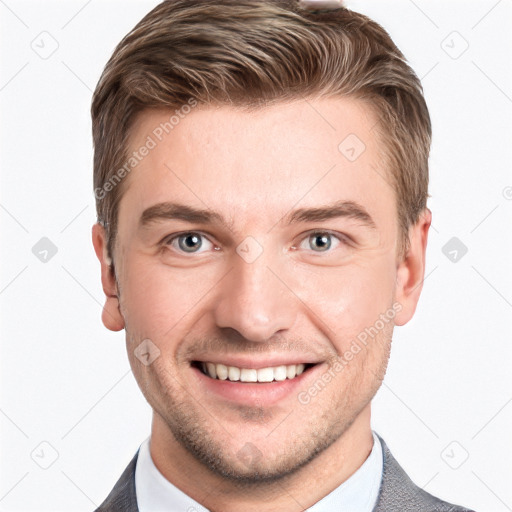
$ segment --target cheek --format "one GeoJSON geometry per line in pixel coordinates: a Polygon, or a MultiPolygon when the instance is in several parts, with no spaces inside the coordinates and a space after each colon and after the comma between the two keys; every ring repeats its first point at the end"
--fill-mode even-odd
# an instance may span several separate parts
{"type": "Polygon", "coordinates": [[[193,315],[195,310],[201,307],[202,301],[207,295],[216,281],[214,271],[198,267],[194,269],[174,268],[163,264],[154,257],[127,257],[124,263],[122,282],[122,300],[123,314],[127,323],[136,329],[144,332],[147,337],[154,336],[156,340],[166,335],[171,336],[170,330],[174,329],[179,330],[180,324],[185,323],[187,315],[193,315]]]}
{"type": "Polygon", "coordinates": [[[394,286],[394,271],[384,259],[371,265],[352,265],[329,270],[323,274],[317,274],[314,279],[306,279],[307,285],[303,286],[305,302],[311,309],[326,328],[326,333],[339,352],[345,350],[347,345],[362,332],[374,325],[383,316],[392,309],[394,286]]]}

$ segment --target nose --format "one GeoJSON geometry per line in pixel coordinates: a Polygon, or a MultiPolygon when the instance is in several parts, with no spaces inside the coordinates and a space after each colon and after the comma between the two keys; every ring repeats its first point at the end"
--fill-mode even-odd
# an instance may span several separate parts
{"type": "Polygon", "coordinates": [[[291,327],[295,321],[299,301],[292,291],[286,285],[286,277],[280,266],[267,257],[265,251],[256,260],[249,263],[235,253],[233,257],[233,268],[219,284],[220,288],[217,298],[215,309],[215,320],[219,328],[230,328],[235,330],[247,340],[258,342],[268,341],[272,336],[291,327]]]}

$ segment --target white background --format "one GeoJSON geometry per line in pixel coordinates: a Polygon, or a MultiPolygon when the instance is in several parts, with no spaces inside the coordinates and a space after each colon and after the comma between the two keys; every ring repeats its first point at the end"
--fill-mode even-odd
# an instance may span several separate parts
{"type": "MultiPolygon", "coordinates": [[[[8,511],[90,511],[101,503],[150,429],[151,412],[133,378],[125,352],[124,333],[107,332],[100,319],[103,296],[90,233],[95,216],[92,182],[92,147],[89,109],[92,91],[115,45],[157,1],[28,1],[0,0],[1,67],[0,88],[1,118],[1,169],[0,224],[2,230],[0,288],[1,324],[1,382],[0,411],[1,446],[0,509],[8,511]],[[48,237],[59,251],[44,264],[31,251],[41,237],[48,237]],[[48,51],[58,44],[56,51],[44,60],[32,47],[43,47],[48,51]],[[47,470],[39,466],[52,463],[54,450],[59,456],[47,470]]],[[[347,5],[374,18],[388,30],[422,80],[434,125],[429,206],[433,213],[423,293],[414,319],[404,327],[396,328],[388,373],[373,405],[373,428],[384,437],[396,458],[418,485],[446,500],[485,512],[512,510],[512,388],[511,377],[512,349],[512,69],[512,1],[354,0],[347,5]],[[455,236],[469,249],[457,262],[450,261],[441,250],[455,236]]]]}

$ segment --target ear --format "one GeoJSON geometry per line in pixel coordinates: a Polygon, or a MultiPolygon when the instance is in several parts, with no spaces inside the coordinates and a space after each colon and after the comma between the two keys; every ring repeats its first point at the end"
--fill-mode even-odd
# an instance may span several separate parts
{"type": "Polygon", "coordinates": [[[421,214],[417,223],[410,227],[409,234],[410,248],[402,261],[398,263],[397,271],[396,290],[395,294],[396,300],[402,305],[402,309],[395,317],[395,325],[401,326],[407,323],[413,316],[422,290],[425,271],[425,256],[429,230],[432,218],[432,212],[426,207],[421,214]]]}
{"type": "Polygon", "coordinates": [[[118,292],[117,285],[112,266],[112,262],[108,256],[105,232],[104,227],[99,223],[95,223],[92,228],[92,240],[95,251],[101,265],[101,280],[106,299],[102,314],[102,321],[106,328],[113,331],[121,331],[125,326],[124,319],[121,314],[119,306],[118,292]]]}

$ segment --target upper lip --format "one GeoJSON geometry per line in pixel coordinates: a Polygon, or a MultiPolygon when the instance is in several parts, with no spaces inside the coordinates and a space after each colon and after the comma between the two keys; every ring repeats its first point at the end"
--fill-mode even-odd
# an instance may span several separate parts
{"type": "Polygon", "coordinates": [[[322,362],[310,357],[302,356],[287,357],[281,356],[276,356],[258,360],[248,357],[239,357],[228,356],[221,358],[218,356],[212,356],[211,358],[207,357],[198,358],[193,360],[199,362],[208,362],[216,364],[222,364],[226,366],[232,366],[240,368],[253,369],[260,369],[270,367],[284,366],[301,364],[316,364],[322,362]]]}

